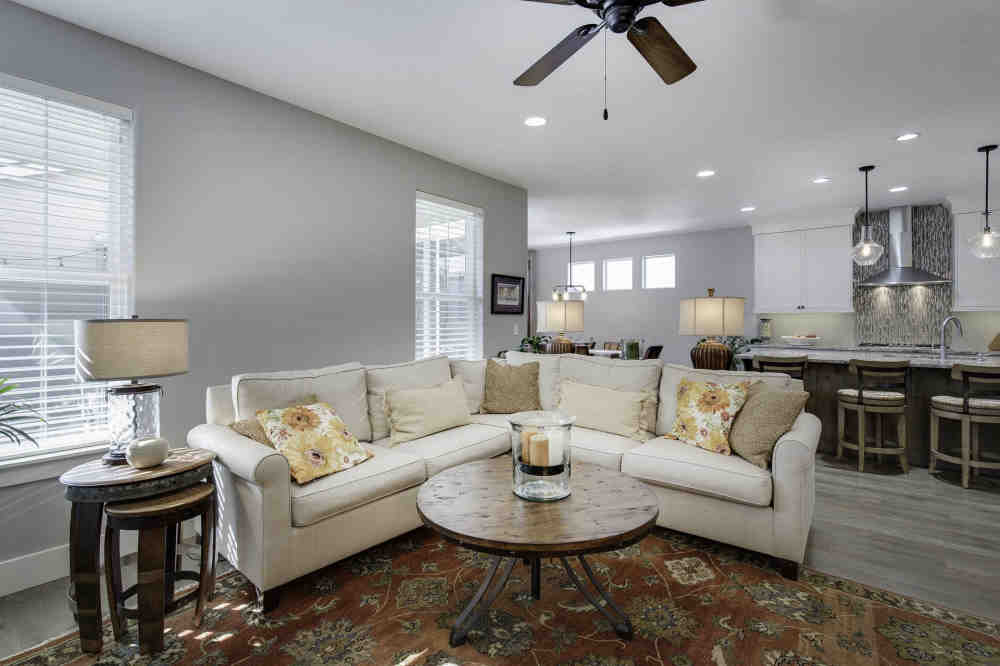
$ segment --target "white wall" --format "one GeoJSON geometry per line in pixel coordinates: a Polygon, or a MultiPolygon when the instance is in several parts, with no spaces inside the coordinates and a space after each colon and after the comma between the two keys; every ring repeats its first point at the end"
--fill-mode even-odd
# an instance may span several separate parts
{"type": "MultiPolygon", "coordinates": [[[[717,295],[746,297],[746,333],[756,332],[753,313],[753,246],[750,227],[735,229],[649,237],[589,244],[574,244],[574,261],[595,260],[597,272],[597,291],[589,296],[585,306],[585,332],[569,336],[586,340],[592,336],[599,342],[627,337],[645,338],[647,345],[664,344],[663,359],[672,362],[690,364],[690,348],[698,341],[696,336],[677,336],[680,299],[705,295],[707,288],[715,287],[717,295]],[[672,253],[676,255],[677,280],[675,289],[641,290],[641,260],[643,256],[672,253]],[[602,259],[633,257],[633,291],[602,291],[602,259]]],[[[568,259],[568,246],[537,248],[536,298],[549,298],[553,285],[565,282],[568,259]]]]}
{"type": "MultiPolygon", "coordinates": [[[[163,380],[162,430],[176,446],[184,443],[187,430],[204,420],[204,388],[224,382],[238,371],[305,368],[347,361],[388,362],[412,359],[414,315],[414,199],[417,189],[484,208],[486,285],[492,272],[524,276],[527,259],[526,191],[366,133],[12,3],[0,0],[0,71],[133,108],[136,114],[137,172],[137,310],[140,315],[190,318],[191,373],[163,380]]],[[[56,482],[43,481],[0,489],[0,561],[68,542],[67,505],[56,482]]],[[[485,352],[490,353],[517,345],[524,332],[524,316],[485,316],[485,352]]]]}

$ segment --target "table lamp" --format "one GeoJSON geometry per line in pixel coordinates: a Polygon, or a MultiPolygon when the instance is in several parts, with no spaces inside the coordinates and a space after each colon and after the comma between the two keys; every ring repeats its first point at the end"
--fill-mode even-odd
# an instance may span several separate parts
{"type": "Polygon", "coordinates": [[[106,381],[131,380],[128,384],[107,387],[110,440],[110,447],[103,459],[106,464],[122,464],[126,463],[125,450],[133,440],[159,436],[161,386],[154,384],[139,383],[140,379],[185,374],[188,370],[188,321],[181,319],[110,319],[78,320],[74,322],[77,376],[80,381],[106,381]]]}
{"type": "Polygon", "coordinates": [[[582,332],[584,328],[584,301],[559,301],[557,302],[548,302],[546,308],[547,312],[546,323],[547,330],[557,331],[559,335],[552,341],[553,353],[572,353],[573,345],[572,341],[565,337],[566,332],[582,332]]]}
{"type": "Polygon", "coordinates": [[[712,340],[711,336],[724,336],[743,335],[745,299],[741,297],[715,297],[715,289],[708,289],[708,297],[681,299],[680,310],[679,335],[698,335],[711,337],[693,348],[690,354],[693,366],[699,369],[722,370],[729,369],[733,358],[733,351],[720,340],[712,340]]]}

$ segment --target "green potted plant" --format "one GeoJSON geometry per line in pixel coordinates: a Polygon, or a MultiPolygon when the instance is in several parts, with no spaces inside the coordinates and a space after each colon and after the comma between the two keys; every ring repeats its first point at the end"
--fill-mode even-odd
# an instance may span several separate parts
{"type": "MultiPolygon", "coordinates": [[[[36,411],[28,406],[13,402],[0,404],[0,434],[18,447],[24,440],[32,442],[37,448],[38,444],[34,437],[17,424],[22,424],[26,421],[44,421],[36,411]]],[[[7,379],[0,377],[0,396],[14,389],[16,385],[9,383],[7,379]]]]}
{"type": "Polygon", "coordinates": [[[551,340],[550,336],[546,335],[536,335],[532,336],[524,337],[521,342],[521,346],[522,350],[529,349],[535,353],[544,353],[546,346],[551,340]]]}

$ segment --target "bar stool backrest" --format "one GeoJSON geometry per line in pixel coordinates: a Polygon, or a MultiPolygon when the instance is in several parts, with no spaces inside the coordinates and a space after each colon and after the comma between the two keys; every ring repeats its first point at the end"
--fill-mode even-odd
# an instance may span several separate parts
{"type": "Polygon", "coordinates": [[[905,395],[909,395],[910,373],[910,361],[881,361],[852,359],[849,363],[849,372],[857,377],[858,400],[863,402],[863,393],[866,389],[882,391],[902,391],[905,395]]]}
{"type": "Polygon", "coordinates": [[[989,367],[959,364],[955,364],[952,368],[952,379],[962,383],[963,403],[963,412],[969,412],[969,398],[977,398],[1000,399],[1000,367],[989,367]]]}
{"type": "Polygon", "coordinates": [[[760,372],[774,372],[788,374],[793,378],[804,379],[805,370],[808,363],[808,356],[804,355],[798,356],[778,356],[756,355],[753,358],[753,365],[754,369],[760,372]]]}

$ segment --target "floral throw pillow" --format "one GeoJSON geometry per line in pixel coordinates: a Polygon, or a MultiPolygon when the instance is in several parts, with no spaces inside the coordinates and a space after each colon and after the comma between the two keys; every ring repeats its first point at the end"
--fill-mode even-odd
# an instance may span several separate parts
{"type": "Polygon", "coordinates": [[[257,419],[271,443],[288,461],[292,476],[296,482],[303,484],[315,479],[347,469],[365,461],[372,456],[349,431],[343,421],[327,403],[317,402],[312,404],[276,409],[261,410],[256,413],[257,419]]]}
{"type": "Polygon", "coordinates": [[[729,434],[734,420],[747,398],[751,382],[747,381],[735,384],[720,384],[713,382],[697,382],[684,378],[679,384],[677,394],[677,414],[671,431],[666,436],[711,451],[727,455],[731,454],[729,434]]]}

